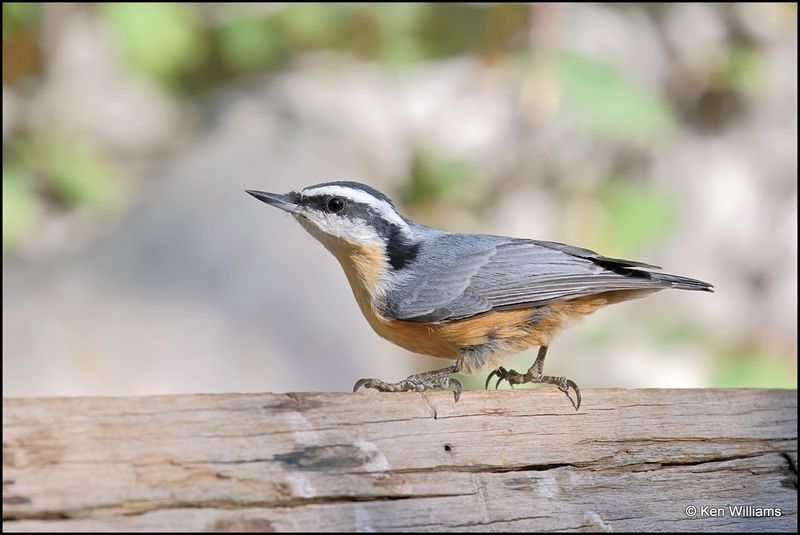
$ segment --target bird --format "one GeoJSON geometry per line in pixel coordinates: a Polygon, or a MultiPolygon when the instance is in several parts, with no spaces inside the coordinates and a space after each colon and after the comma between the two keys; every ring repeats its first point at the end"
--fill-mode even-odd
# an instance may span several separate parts
{"type": "Polygon", "coordinates": [[[603,307],[669,288],[713,292],[713,285],[695,279],[659,272],[660,266],[603,256],[591,250],[556,242],[502,236],[448,232],[420,224],[400,214],[391,198],[368,185],[352,181],[337,181],[318,184],[284,194],[245,189],[248,194],[274,207],[289,213],[339,261],[363,316],[378,335],[411,352],[453,360],[453,364],[442,369],[416,374],[394,383],[368,377],[356,381],[353,392],[363,387],[383,392],[420,391],[452,388],[457,403],[463,386],[451,373],[473,374],[492,367],[485,388],[497,376],[496,389],[504,379],[511,386],[529,383],[552,384],[565,394],[577,412],[582,405],[579,386],[567,377],[544,375],[544,361],[552,340],[566,325],[603,307]],[[504,357],[538,345],[539,351],[533,364],[524,374],[500,365],[504,357]]]}

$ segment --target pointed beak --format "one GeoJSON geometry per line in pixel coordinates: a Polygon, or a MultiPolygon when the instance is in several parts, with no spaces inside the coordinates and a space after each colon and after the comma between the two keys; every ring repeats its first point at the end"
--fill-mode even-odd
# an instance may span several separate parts
{"type": "Polygon", "coordinates": [[[289,196],[285,195],[252,190],[244,190],[249,194],[261,201],[293,214],[299,213],[299,209],[298,205],[292,202],[289,196]]]}

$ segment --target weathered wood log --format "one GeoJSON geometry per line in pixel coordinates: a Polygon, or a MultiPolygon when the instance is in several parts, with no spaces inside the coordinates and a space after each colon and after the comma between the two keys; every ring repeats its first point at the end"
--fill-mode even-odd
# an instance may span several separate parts
{"type": "Polygon", "coordinates": [[[558,390],[543,388],[534,390],[465,393],[456,405],[450,393],[404,394],[359,393],[198,395],[121,398],[4,399],[3,406],[3,527],[5,531],[62,530],[363,530],[769,530],[797,532],[797,392],[793,390],[584,390],[584,403],[577,414],[558,390]],[[752,506],[747,516],[737,516],[733,506],[752,506]]]}

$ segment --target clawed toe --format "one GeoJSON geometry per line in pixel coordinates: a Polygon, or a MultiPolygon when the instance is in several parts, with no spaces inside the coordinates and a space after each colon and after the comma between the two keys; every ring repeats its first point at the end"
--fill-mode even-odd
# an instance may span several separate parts
{"type": "Polygon", "coordinates": [[[373,381],[375,380],[368,378],[362,378],[356,382],[353,388],[353,393],[357,392],[360,388],[364,387],[369,388],[373,388],[373,381]]]}
{"type": "Polygon", "coordinates": [[[498,379],[495,385],[495,389],[496,391],[499,387],[499,384],[506,378],[501,376],[502,377],[498,377],[498,379]]]}
{"type": "Polygon", "coordinates": [[[577,384],[573,381],[562,376],[558,385],[557,383],[557,387],[565,394],[572,404],[576,411],[578,411],[580,407],[581,403],[581,395],[580,390],[577,384]],[[569,390],[571,386],[575,393],[576,401],[571,398],[569,390]]]}
{"type": "Polygon", "coordinates": [[[450,378],[449,381],[454,387],[453,394],[454,392],[454,402],[458,402],[460,398],[460,396],[463,390],[461,382],[455,379],[450,378]]]}
{"type": "MultiPolygon", "coordinates": [[[[485,383],[485,389],[489,389],[489,384],[492,378],[496,375],[500,377],[499,371],[498,370],[494,370],[490,372],[490,373],[487,377],[485,383]]],[[[502,378],[502,377],[498,380],[497,386],[502,378]]]]}
{"type": "Polygon", "coordinates": [[[486,379],[485,385],[485,389],[489,389],[489,384],[493,377],[497,376],[497,381],[495,385],[495,390],[499,389],[499,385],[504,379],[508,381],[509,372],[503,367],[499,367],[498,369],[494,370],[490,373],[486,379]]]}

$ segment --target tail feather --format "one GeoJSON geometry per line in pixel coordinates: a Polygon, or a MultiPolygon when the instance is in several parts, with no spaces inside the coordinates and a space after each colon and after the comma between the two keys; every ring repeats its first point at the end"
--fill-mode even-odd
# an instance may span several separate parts
{"type": "Polygon", "coordinates": [[[686,277],[651,271],[661,267],[641,262],[631,261],[601,256],[591,251],[572,247],[561,244],[549,242],[536,242],[541,245],[545,245],[578,256],[588,259],[613,272],[633,278],[659,282],[668,284],[659,284],[657,288],[671,288],[688,290],[714,292],[713,285],[703,281],[686,277]]]}
{"type": "Polygon", "coordinates": [[[661,273],[649,272],[650,277],[654,280],[668,282],[671,288],[688,290],[713,292],[714,288],[712,284],[700,280],[674,275],[661,273]]]}

